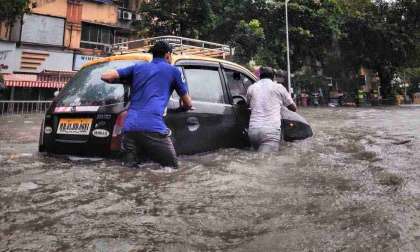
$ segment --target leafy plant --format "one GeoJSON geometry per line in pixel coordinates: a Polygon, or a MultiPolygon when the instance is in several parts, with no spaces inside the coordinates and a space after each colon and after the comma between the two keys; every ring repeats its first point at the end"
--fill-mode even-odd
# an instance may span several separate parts
{"type": "Polygon", "coordinates": [[[18,18],[22,17],[25,13],[29,13],[30,11],[29,5],[30,1],[31,0],[0,0],[0,22],[5,22],[9,25],[13,25],[18,18]]]}

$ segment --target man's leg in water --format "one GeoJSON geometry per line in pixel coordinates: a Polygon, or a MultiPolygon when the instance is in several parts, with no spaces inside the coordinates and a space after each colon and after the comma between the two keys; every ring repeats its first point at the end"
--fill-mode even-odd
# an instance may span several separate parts
{"type": "Polygon", "coordinates": [[[268,153],[271,152],[276,152],[280,150],[281,134],[281,130],[279,129],[264,129],[263,132],[262,142],[258,150],[260,152],[268,153]]]}
{"type": "Polygon", "coordinates": [[[127,166],[132,167],[136,166],[139,161],[138,154],[138,150],[136,140],[136,133],[132,132],[126,132],[128,133],[124,133],[122,141],[123,162],[123,165],[127,166]]]}
{"type": "Polygon", "coordinates": [[[261,144],[258,150],[258,152],[266,153],[275,152],[279,151],[279,147],[280,143],[279,142],[271,141],[269,142],[265,142],[261,144]]]}
{"type": "Polygon", "coordinates": [[[261,144],[261,130],[257,128],[250,128],[248,132],[248,136],[252,147],[253,149],[258,150],[261,144]]]}
{"type": "Polygon", "coordinates": [[[280,147],[281,136],[281,132],[279,129],[259,128],[258,129],[254,129],[250,130],[250,139],[253,146],[260,152],[266,153],[279,151],[280,147]]]}
{"type": "Polygon", "coordinates": [[[143,132],[140,137],[141,145],[145,151],[148,157],[150,157],[154,161],[162,165],[163,166],[167,166],[175,168],[179,167],[178,166],[178,162],[177,157],[174,146],[170,137],[171,136],[164,135],[157,133],[153,133],[143,132]]]}

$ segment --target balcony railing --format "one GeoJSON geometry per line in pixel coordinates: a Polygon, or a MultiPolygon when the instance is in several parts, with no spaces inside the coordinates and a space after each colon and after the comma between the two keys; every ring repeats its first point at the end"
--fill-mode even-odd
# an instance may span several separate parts
{"type": "Polygon", "coordinates": [[[110,44],[96,42],[88,41],[80,41],[80,47],[86,49],[94,49],[101,50],[106,53],[109,53],[111,50],[112,45],[110,44]]]}

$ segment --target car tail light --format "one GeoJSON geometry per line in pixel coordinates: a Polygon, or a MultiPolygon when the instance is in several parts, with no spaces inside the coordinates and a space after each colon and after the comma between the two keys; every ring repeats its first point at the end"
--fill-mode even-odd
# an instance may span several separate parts
{"type": "Polygon", "coordinates": [[[111,145],[111,149],[112,151],[116,151],[120,150],[121,146],[121,137],[124,124],[127,115],[127,111],[123,111],[125,112],[122,112],[118,115],[114,125],[112,136],[111,145]]]}
{"type": "Polygon", "coordinates": [[[124,125],[124,121],[125,121],[127,115],[127,111],[123,111],[125,112],[122,112],[118,115],[114,126],[113,133],[113,137],[114,137],[118,136],[122,134],[122,130],[124,125]]]}

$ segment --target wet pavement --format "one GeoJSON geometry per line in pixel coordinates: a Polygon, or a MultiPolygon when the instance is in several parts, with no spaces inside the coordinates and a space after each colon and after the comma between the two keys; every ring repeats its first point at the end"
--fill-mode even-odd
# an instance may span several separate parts
{"type": "Polygon", "coordinates": [[[306,109],[301,112],[313,125],[315,136],[311,139],[300,142],[286,144],[281,152],[276,154],[258,154],[245,150],[227,149],[205,154],[181,157],[179,171],[157,170],[155,164],[147,164],[136,170],[121,167],[118,161],[112,160],[87,161],[42,155],[36,153],[41,116],[0,118],[0,251],[420,251],[420,109],[410,108],[324,109],[306,109]]]}

